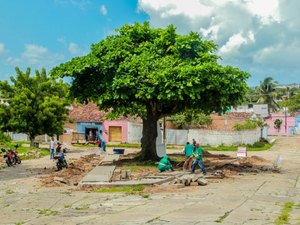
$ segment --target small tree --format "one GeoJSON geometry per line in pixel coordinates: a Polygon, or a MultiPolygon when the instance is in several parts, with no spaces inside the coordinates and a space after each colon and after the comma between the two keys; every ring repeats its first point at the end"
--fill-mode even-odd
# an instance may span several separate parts
{"type": "Polygon", "coordinates": [[[271,77],[267,77],[267,78],[260,82],[260,85],[256,90],[259,97],[257,101],[257,103],[262,104],[268,104],[268,108],[269,114],[272,110],[273,112],[277,111],[278,107],[279,107],[276,101],[277,95],[276,90],[275,88],[278,82],[276,81],[271,77]]]}
{"type": "Polygon", "coordinates": [[[277,131],[278,132],[279,132],[281,128],[282,120],[278,119],[277,118],[274,122],[274,127],[277,131]]]}
{"type": "Polygon", "coordinates": [[[63,124],[66,118],[68,111],[66,107],[69,104],[66,98],[68,91],[68,86],[61,81],[56,81],[47,77],[46,72],[43,68],[41,72],[37,71],[34,77],[30,77],[30,69],[28,68],[25,73],[16,68],[17,77],[11,77],[11,85],[6,81],[0,81],[1,97],[7,99],[7,104],[0,104],[0,129],[3,131],[10,131],[22,133],[26,133],[29,137],[32,146],[34,140],[37,135],[47,134],[51,136],[61,134],[63,131],[63,124]]]}

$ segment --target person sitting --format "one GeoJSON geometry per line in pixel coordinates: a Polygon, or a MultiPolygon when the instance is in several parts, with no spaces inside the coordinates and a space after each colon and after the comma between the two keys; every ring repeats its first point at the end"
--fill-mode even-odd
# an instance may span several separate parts
{"type": "Polygon", "coordinates": [[[168,155],[166,155],[159,161],[161,162],[159,162],[157,167],[160,172],[162,172],[166,171],[171,170],[173,171],[173,167],[169,159],[168,155]]]}

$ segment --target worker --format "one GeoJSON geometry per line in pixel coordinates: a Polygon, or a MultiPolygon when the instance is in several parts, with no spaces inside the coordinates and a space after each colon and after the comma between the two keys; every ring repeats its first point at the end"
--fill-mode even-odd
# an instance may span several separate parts
{"type": "Polygon", "coordinates": [[[173,171],[173,167],[169,159],[168,155],[166,155],[159,161],[161,162],[159,162],[157,167],[160,172],[162,172],[166,171],[171,170],[173,171]]]}
{"type": "Polygon", "coordinates": [[[195,158],[195,159],[192,165],[192,169],[191,173],[193,174],[195,170],[197,165],[199,166],[203,173],[203,175],[206,175],[206,172],[205,167],[203,161],[203,150],[199,145],[199,143],[196,143],[195,147],[197,148],[194,151],[193,155],[195,158]]]}
{"type": "Polygon", "coordinates": [[[184,171],[186,170],[190,170],[191,168],[191,166],[193,162],[193,154],[194,146],[188,142],[187,142],[185,146],[183,151],[185,155],[185,161],[183,165],[183,169],[184,171]]]}

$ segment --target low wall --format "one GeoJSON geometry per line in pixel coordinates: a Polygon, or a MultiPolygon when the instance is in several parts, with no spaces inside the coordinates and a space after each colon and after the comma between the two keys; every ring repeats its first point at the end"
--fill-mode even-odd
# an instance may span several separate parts
{"type": "Polygon", "coordinates": [[[141,142],[142,134],[142,129],[143,125],[138,123],[130,122],[128,122],[128,138],[127,142],[130,143],[139,143],[141,142]]]}
{"type": "MultiPolygon", "coordinates": [[[[234,131],[222,131],[210,130],[192,129],[188,130],[170,129],[166,129],[166,138],[167,144],[176,145],[185,145],[187,141],[191,142],[193,138],[202,145],[209,145],[213,146],[222,145],[230,145],[249,144],[253,144],[258,141],[259,141],[261,133],[260,128],[254,130],[234,131]]],[[[142,135],[142,125],[140,124],[129,123],[128,130],[128,143],[140,143],[142,135]]]]}
{"type": "Polygon", "coordinates": [[[192,139],[194,139],[202,145],[209,145],[213,146],[222,145],[230,145],[249,144],[253,144],[258,141],[259,141],[261,133],[259,128],[254,130],[236,131],[226,131],[204,130],[197,129],[183,130],[177,130],[167,129],[167,144],[180,145],[184,145],[187,141],[192,142],[192,139]]]}

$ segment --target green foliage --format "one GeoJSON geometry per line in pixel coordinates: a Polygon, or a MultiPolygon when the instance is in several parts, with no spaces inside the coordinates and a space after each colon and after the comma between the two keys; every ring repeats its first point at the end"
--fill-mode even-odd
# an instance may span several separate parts
{"type": "Polygon", "coordinates": [[[7,135],[1,131],[0,132],[0,144],[3,144],[11,141],[11,138],[7,135]]]}
{"type": "Polygon", "coordinates": [[[63,80],[57,81],[49,78],[44,69],[40,72],[35,70],[35,76],[31,77],[29,67],[24,73],[16,67],[16,77],[11,77],[11,85],[6,81],[0,81],[1,97],[7,99],[7,104],[0,104],[0,128],[5,131],[7,130],[20,133],[26,133],[29,137],[31,141],[38,135],[47,134],[51,136],[55,134],[61,134],[63,131],[63,122],[65,121],[68,110],[65,108],[68,104],[66,97],[68,94],[68,86],[61,81],[63,80]]]}
{"type": "Polygon", "coordinates": [[[96,101],[102,110],[109,110],[114,117],[121,115],[138,115],[143,119],[142,158],[146,160],[157,158],[154,144],[157,134],[156,123],[160,118],[182,112],[188,109],[193,109],[208,114],[212,112],[224,112],[228,106],[236,106],[241,103],[247,90],[246,81],[250,74],[229,66],[222,66],[217,63],[219,57],[212,53],[216,50],[216,44],[211,41],[203,40],[199,34],[193,32],[182,35],[176,33],[176,29],[171,25],[164,29],[152,29],[148,23],[141,24],[137,23],[131,25],[125,25],[116,31],[115,35],[110,36],[91,47],[91,52],[85,56],[75,58],[51,70],[52,77],[72,77],[71,95],[81,101],[96,101]]]}
{"type": "Polygon", "coordinates": [[[275,112],[278,108],[279,107],[276,101],[275,101],[277,97],[277,93],[275,88],[277,84],[277,81],[274,81],[272,77],[266,77],[262,82],[261,80],[260,85],[256,90],[259,97],[257,101],[257,103],[262,104],[268,104],[269,113],[271,111],[275,112]]]}
{"type": "Polygon", "coordinates": [[[127,194],[134,194],[138,192],[143,191],[145,188],[146,187],[142,185],[139,185],[135,186],[128,186],[116,187],[102,188],[94,190],[94,192],[101,193],[108,193],[125,192],[127,194]]]}
{"type": "Polygon", "coordinates": [[[246,130],[252,130],[254,129],[258,127],[256,126],[258,126],[256,121],[254,120],[247,119],[243,124],[235,124],[233,127],[233,129],[237,131],[246,130]]]}
{"type": "Polygon", "coordinates": [[[205,145],[204,150],[211,151],[237,151],[238,147],[247,147],[247,151],[262,151],[270,149],[272,146],[272,144],[268,143],[261,142],[257,142],[252,145],[248,145],[234,146],[206,146],[205,145]]]}
{"type": "Polygon", "coordinates": [[[293,202],[286,202],[283,207],[280,214],[276,220],[275,223],[277,225],[289,224],[289,215],[293,208],[294,204],[293,202]]]}
{"type": "Polygon", "coordinates": [[[280,107],[287,107],[289,112],[292,113],[299,112],[300,110],[300,93],[299,93],[295,95],[290,98],[290,99],[280,102],[280,107]]]}
{"type": "Polygon", "coordinates": [[[263,142],[255,142],[253,145],[254,148],[261,148],[265,146],[265,143],[263,142]]]}
{"type": "Polygon", "coordinates": [[[274,122],[274,128],[278,130],[280,130],[282,124],[282,120],[278,119],[277,118],[274,122]]]}
{"type": "Polygon", "coordinates": [[[188,110],[184,112],[176,114],[172,116],[171,117],[173,124],[178,128],[185,128],[190,126],[194,126],[198,127],[211,125],[212,124],[212,120],[210,116],[200,112],[197,112],[193,110],[188,110]]]}
{"type": "Polygon", "coordinates": [[[56,211],[49,209],[40,209],[42,210],[38,210],[40,215],[49,216],[54,216],[58,214],[58,211],[56,211]]]}

